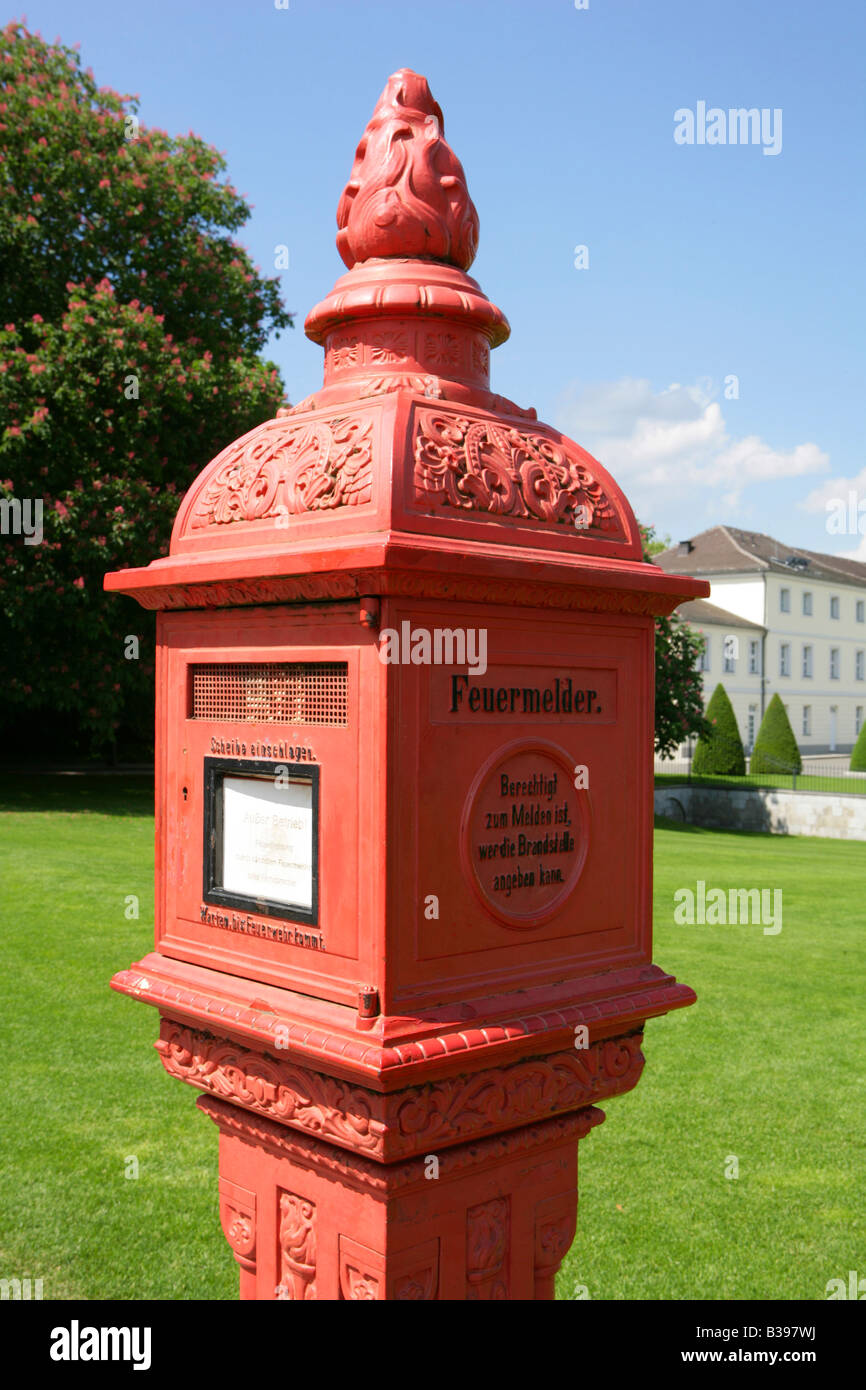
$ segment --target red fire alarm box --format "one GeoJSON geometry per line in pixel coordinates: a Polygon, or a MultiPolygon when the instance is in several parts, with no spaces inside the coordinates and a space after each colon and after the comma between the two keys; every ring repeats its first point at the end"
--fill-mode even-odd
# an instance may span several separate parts
{"type": "Polygon", "coordinates": [[[168,557],[106,577],[106,587],[157,611],[156,949],[113,980],[115,988],[160,1009],[159,1054],[167,1070],[205,1093],[199,1104],[220,1126],[220,1214],[248,1298],[546,1298],[575,1230],[577,1141],[603,1118],[596,1102],[637,1084],[645,1020],[693,1002],[694,994],[651,961],[654,620],[709,587],[647,564],[630,504],[601,463],[490,387],[489,352],[509,335],[507,320],[470,276],[478,219],[425,80],[406,70],[391,77],[362,142],[340,208],[338,245],[349,269],[305,326],[326,352],[323,389],[232,443],[203,471],[180,506],[168,557]],[[399,137],[401,161],[386,157],[399,137]]]}

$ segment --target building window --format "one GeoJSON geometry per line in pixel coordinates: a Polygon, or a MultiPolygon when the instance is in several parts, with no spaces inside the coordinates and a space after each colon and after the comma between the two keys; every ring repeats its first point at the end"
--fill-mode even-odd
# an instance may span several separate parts
{"type": "Polygon", "coordinates": [[[760,674],[760,644],[758,640],[750,640],[749,647],[749,674],[760,674]]]}
{"type": "Polygon", "coordinates": [[[732,674],[736,672],[736,661],[738,654],[738,638],[734,635],[726,635],[723,640],[723,670],[725,673],[732,674]]]}
{"type": "Polygon", "coordinates": [[[857,706],[855,709],[855,735],[859,735],[863,725],[863,716],[864,710],[863,706],[857,706]]]}
{"type": "Polygon", "coordinates": [[[855,679],[862,682],[866,676],[866,652],[862,649],[856,651],[855,656],[855,679]]]}
{"type": "Polygon", "coordinates": [[[838,596],[831,596],[830,601],[830,619],[838,619],[840,611],[840,602],[838,596]]]}
{"type": "Polygon", "coordinates": [[[829,671],[830,679],[839,680],[839,648],[830,648],[830,667],[829,671]]]}
{"type": "Polygon", "coordinates": [[[704,645],[698,656],[697,669],[702,672],[706,672],[710,670],[710,643],[709,638],[704,634],[699,634],[703,639],[704,645]]]}
{"type": "Polygon", "coordinates": [[[811,591],[805,591],[802,596],[802,607],[803,615],[808,616],[812,616],[813,610],[813,596],[811,591]]]}
{"type": "Polygon", "coordinates": [[[783,642],[780,646],[780,653],[779,672],[780,676],[790,676],[790,644],[783,642]]]}
{"type": "Polygon", "coordinates": [[[811,678],[813,674],[813,650],[811,645],[804,645],[802,652],[802,676],[805,678],[811,678]]]}
{"type": "Polygon", "coordinates": [[[789,588],[780,588],[780,611],[787,613],[791,612],[791,592],[789,588]]]}
{"type": "Polygon", "coordinates": [[[747,737],[748,749],[751,750],[754,746],[756,730],[757,708],[755,705],[750,705],[748,710],[747,733],[747,737]]]}
{"type": "Polygon", "coordinates": [[[856,601],[856,621],[859,623],[866,621],[866,606],[863,599],[856,601]]]}
{"type": "Polygon", "coordinates": [[[806,737],[811,736],[811,706],[805,705],[802,710],[802,735],[806,737]]]}

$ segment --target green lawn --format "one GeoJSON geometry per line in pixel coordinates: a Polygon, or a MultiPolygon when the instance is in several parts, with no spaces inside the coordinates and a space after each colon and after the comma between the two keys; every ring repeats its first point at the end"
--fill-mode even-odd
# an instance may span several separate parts
{"type": "Polygon", "coordinates": [[[44,1278],[44,1298],[235,1298],[238,1269],[220,1231],[217,1213],[217,1131],[195,1108],[195,1091],[166,1076],[152,1045],[157,1033],[157,1011],[117,995],[107,987],[111,975],[153,947],[153,788],[146,778],[39,777],[28,781],[0,778],[0,913],[3,922],[2,1025],[7,1066],[0,1165],[0,1276],[44,1278]],[[140,897],[140,919],[125,919],[127,894],[140,897]],[[139,1162],[138,1180],[124,1177],[127,1157],[139,1162]]]}
{"type": "MultiPolygon", "coordinates": [[[[605,1105],[609,1119],[582,1143],[578,1238],[559,1276],[558,1297],[571,1299],[582,1284],[593,1298],[823,1298],[828,1279],[866,1270],[862,1186],[866,1155],[863,984],[866,949],[863,915],[866,845],[712,832],[683,827],[656,831],[656,961],[697,988],[698,1005],[647,1025],[645,1074],[636,1090],[605,1105]],[[783,888],[784,929],[773,937],[754,927],[675,926],[672,893],[700,879],[709,886],[783,888]],[[737,1155],[740,1177],[725,1180],[727,1156],[737,1155]]],[[[2,1022],[7,1067],[0,1160],[0,1277],[43,1277],[45,1298],[235,1298],[237,1270],[217,1223],[217,1130],[194,1107],[195,1092],[165,1075],[152,1048],[157,1013],[108,990],[109,976],[149,949],[152,937],[152,828],[150,788],[144,778],[0,778],[0,911],[3,925],[2,1022]],[[125,899],[140,898],[140,919],[126,920],[125,899]],[[138,1180],[123,1176],[128,1157],[138,1158],[138,1180]]]]}
{"type": "Polygon", "coordinates": [[[647,1024],[645,1039],[646,1068],[636,1090],[603,1105],[608,1119],[581,1144],[578,1237],[558,1279],[558,1297],[572,1299],[579,1284],[594,1298],[823,1299],[827,1282],[857,1267],[866,1276],[866,1229],[863,1175],[866,1170],[866,1012],[863,1001],[866,966],[866,844],[825,839],[718,832],[660,822],[655,844],[655,961],[697,990],[698,1004],[647,1024]],[[673,893],[702,879],[709,887],[782,888],[784,925],[778,935],[764,935],[761,926],[675,925],[673,893]],[[739,1161],[739,1179],[725,1179],[728,1155],[739,1161]]]}

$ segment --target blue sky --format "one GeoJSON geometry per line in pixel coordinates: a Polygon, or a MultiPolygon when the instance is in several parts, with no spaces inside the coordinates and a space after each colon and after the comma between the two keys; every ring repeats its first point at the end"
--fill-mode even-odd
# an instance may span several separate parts
{"type": "Polygon", "coordinates": [[[471,272],[511,320],[512,339],[493,354],[493,386],[595,452],[624,487],[640,517],[676,540],[723,521],[811,548],[866,557],[866,534],[828,534],[826,503],[853,490],[866,506],[864,439],[864,197],[866,5],[855,0],[590,0],[585,10],[570,0],[439,0],[435,5],[341,0],[291,0],[287,10],[268,0],[163,0],[119,6],[115,0],[32,0],[23,11],[31,28],[74,44],[101,84],[141,95],[140,119],[179,134],[192,129],[226,153],[230,178],[255,207],[241,237],[262,269],[273,272],[275,246],[288,245],[291,265],[280,276],[297,325],[270,346],[295,402],[321,384],[322,354],[303,334],[303,319],[343,270],[334,243],[336,206],[359,138],[390,72],[407,65],[426,75],[444,113],[446,136],[463,164],[481,222],[480,252],[471,272]],[[761,144],[677,144],[675,112],[696,111],[705,108],[781,110],[779,153],[765,154],[761,144]],[[588,247],[588,268],[575,269],[576,246],[588,247]]]}

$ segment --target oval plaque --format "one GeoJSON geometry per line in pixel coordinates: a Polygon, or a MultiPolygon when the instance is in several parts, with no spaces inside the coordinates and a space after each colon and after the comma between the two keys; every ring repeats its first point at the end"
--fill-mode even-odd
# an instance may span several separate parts
{"type": "Polygon", "coordinates": [[[508,927],[531,928],[542,924],[558,911],[574,888],[582,870],[588,848],[588,791],[575,788],[574,759],[556,745],[540,742],[519,742],[500,749],[482,766],[469,791],[461,823],[461,855],[464,868],[482,905],[508,927]]]}

